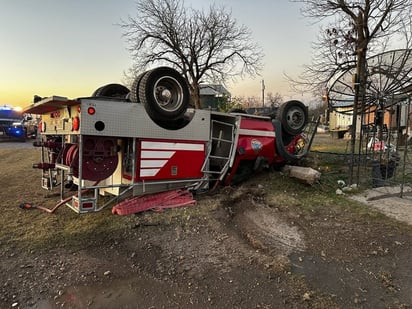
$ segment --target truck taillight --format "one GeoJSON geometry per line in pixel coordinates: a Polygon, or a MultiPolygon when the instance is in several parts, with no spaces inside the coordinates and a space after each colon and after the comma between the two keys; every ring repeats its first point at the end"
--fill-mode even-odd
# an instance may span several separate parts
{"type": "Polygon", "coordinates": [[[302,137],[298,139],[296,143],[296,144],[295,148],[296,147],[298,151],[302,150],[305,146],[306,144],[306,140],[302,137]]]}
{"type": "Polygon", "coordinates": [[[87,111],[89,115],[94,115],[95,113],[96,112],[94,107],[88,107],[87,111]]]}
{"type": "Polygon", "coordinates": [[[77,116],[73,118],[72,123],[72,131],[78,131],[80,126],[80,120],[78,116],[77,116]]]}

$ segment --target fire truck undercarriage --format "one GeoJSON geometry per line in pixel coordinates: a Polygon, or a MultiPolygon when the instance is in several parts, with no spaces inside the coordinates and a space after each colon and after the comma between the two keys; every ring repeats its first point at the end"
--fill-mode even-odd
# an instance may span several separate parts
{"type": "Polygon", "coordinates": [[[190,97],[188,87],[180,74],[171,68],[161,67],[144,73],[136,78],[130,90],[119,84],[110,84],[97,89],[91,97],[72,99],[54,96],[38,100],[27,108],[25,112],[43,115],[40,128],[42,140],[33,144],[41,149],[41,161],[32,166],[42,170],[42,187],[47,190],[60,189],[60,205],[64,204],[79,213],[95,212],[128,199],[178,189],[186,189],[192,192],[201,192],[209,190],[220,184],[230,185],[241,180],[257,170],[298,160],[306,154],[310,146],[310,138],[304,132],[308,122],[307,109],[300,101],[285,102],[280,108],[276,119],[239,113],[225,113],[189,108],[190,97]]]}

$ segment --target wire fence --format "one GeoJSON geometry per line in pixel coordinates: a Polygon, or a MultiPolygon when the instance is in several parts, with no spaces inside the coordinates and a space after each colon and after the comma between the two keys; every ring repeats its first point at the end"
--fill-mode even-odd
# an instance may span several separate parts
{"type": "Polygon", "coordinates": [[[312,163],[324,173],[337,175],[331,178],[334,182],[339,178],[348,183],[349,173],[353,173],[353,183],[362,188],[367,189],[389,186],[399,188],[399,192],[398,196],[403,197],[409,195],[412,187],[412,138],[410,138],[410,132],[395,127],[389,128],[384,128],[384,132],[380,132],[379,129],[373,126],[368,126],[368,128],[362,128],[361,133],[357,139],[355,148],[357,153],[352,153],[349,139],[334,139],[328,134],[324,134],[323,138],[318,136],[315,140],[315,145],[311,151],[311,157],[312,163]]]}

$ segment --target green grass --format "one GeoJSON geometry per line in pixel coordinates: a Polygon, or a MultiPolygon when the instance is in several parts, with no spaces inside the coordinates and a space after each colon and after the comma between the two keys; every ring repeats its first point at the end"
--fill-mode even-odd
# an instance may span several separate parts
{"type": "Polygon", "coordinates": [[[346,139],[342,139],[332,138],[331,135],[327,134],[316,134],[313,141],[311,149],[313,151],[319,152],[342,153],[349,153],[351,145],[350,146],[351,141],[346,139]]]}
{"type": "MultiPolygon", "coordinates": [[[[53,248],[67,247],[74,250],[92,245],[98,245],[107,242],[113,242],[129,233],[133,232],[133,227],[139,224],[160,225],[164,226],[173,225],[188,226],[197,222],[196,218],[208,218],[214,210],[222,206],[221,202],[229,189],[222,188],[221,193],[211,197],[205,196],[198,197],[198,205],[194,207],[189,207],[167,210],[162,213],[147,212],[136,216],[116,216],[111,214],[111,206],[97,213],[79,215],[63,205],[53,215],[37,210],[24,211],[15,206],[8,206],[3,208],[2,230],[0,228],[0,246],[5,248],[15,246],[31,250],[47,250],[53,248]]],[[[317,135],[314,140],[312,151],[301,163],[306,166],[314,168],[322,173],[320,182],[312,186],[306,185],[278,171],[266,172],[252,177],[241,186],[252,186],[260,183],[265,189],[265,200],[269,205],[285,209],[292,209],[302,213],[311,214],[327,211],[349,213],[354,216],[366,216],[370,218],[379,220],[384,216],[367,207],[336,194],[338,180],[348,181],[348,156],[347,151],[348,141],[341,139],[333,139],[328,135],[317,135]]],[[[17,165],[13,165],[13,175],[24,174],[26,179],[33,184],[33,189],[27,190],[16,189],[23,193],[13,201],[17,204],[22,199],[28,199],[51,208],[56,203],[56,198],[44,199],[44,193],[37,182],[38,176],[38,171],[27,172],[27,166],[36,161],[38,154],[29,152],[17,162],[22,166],[20,171],[17,165]]],[[[361,189],[370,187],[370,169],[360,168],[365,185],[361,189]]],[[[407,174],[407,179],[412,179],[411,174],[407,174]]]]}

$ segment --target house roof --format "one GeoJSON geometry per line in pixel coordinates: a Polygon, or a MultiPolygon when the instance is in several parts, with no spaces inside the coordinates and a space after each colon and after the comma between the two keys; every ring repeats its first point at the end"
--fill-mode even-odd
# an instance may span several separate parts
{"type": "Polygon", "coordinates": [[[354,106],[353,105],[353,101],[341,101],[337,102],[333,102],[332,106],[335,108],[350,107],[354,106]]]}
{"type": "Polygon", "coordinates": [[[200,95],[207,96],[218,96],[225,95],[230,96],[230,93],[223,85],[219,84],[201,84],[200,87],[200,95]]]}

